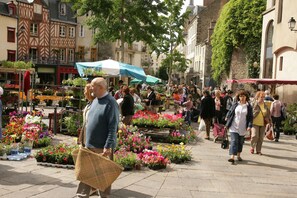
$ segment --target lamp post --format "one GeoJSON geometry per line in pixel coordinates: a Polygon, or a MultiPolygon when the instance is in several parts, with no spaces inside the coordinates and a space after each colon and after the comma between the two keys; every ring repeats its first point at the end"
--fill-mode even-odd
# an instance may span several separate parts
{"type": "Polygon", "coordinates": [[[289,21],[288,22],[288,26],[290,30],[296,32],[297,30],[295,30],[296,23],[296,19],[295,21],[294,17],[291,17],[289,21]]]}

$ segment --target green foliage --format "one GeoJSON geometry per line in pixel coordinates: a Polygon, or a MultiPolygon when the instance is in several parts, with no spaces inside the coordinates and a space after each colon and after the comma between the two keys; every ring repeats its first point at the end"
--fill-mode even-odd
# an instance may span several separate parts
{"type": "Polygon", "coordinates": [[[182,0],[164,0],[163,2],[165,3],[168,9],[167,15],[161,15],[160,17],[162,22],[162,26],[166,29],[166,32],[159,37],[156,37],[154,42],[151,46],[151,49],[156,52],[158,56],[162,53],[166,55],[166,59],[163,60],[161,64],[166,67],[166,72],[169,77],[169,82],[173,70],[179,71],[181,72],[185,71],[189,62],[182,53],[178,52],[177,50],[173,50],[175,46],[186,43],[183,36],[184,26],[189,15],[190,11],[184,12],[186,13],[181,13],[181,9],[183,5],[184,1],[182,0]]]}
{"type": "Polygon", "coordinates": [[[212,38],[211,44],[212,46],[212,58],[213,78],[217,81],[219,81],[222,74],[228,74],[230,70],[230,65],[232,54],[234,48],[242,48],[246,54],[246,58],[250,73],[249,75],[253,76],[257,75],[257,71],[252,68],[255,61],[259,63],[260,57],[261,40],[262,24],[262,14],[265,10],[266,2],[265,0],[252,0],[248,1],[244,0],[230,0],[223,8],[216,24],[212,38]]]}
{"type": "Polygon", "coordinates": [[[188,59],[186,59],[184,54],[176,50],[173,50],[173,52],[169,54],[167,54],[166,58],[162,61],[161,66],[161,67],[165,67],[167,69],[169,76],[172,72],[172,70],[174,70],[180,72],[185,72],[189,63],[192,62],[188,59]]]}
{"type": "Polygon", "coordinates": [[[106,0],[68,0],[66,1],[74,3],[72,8],[77,12],[77,16],[82,16],[91,11],[92,15],[88,17],[86,22],[90,29],[96,29],[94,41],[99,42],[122,40],[130,44],[134,41],[143,41],[147,43],[151,43],[154,37],[159,37],[157,36],[165,30],[159,20],[159,15],[166,12],[166,8],[164,3],[158,0],[112,0],[114,1],[106,0]]]}
{"type": "Polygon", "coordinates": [[[63,122],[65,125],[67,129],[68,133],[68,134],[73,135],[75,135],[76,136],[78,132],[78,128],[82,125],[83,119],[81,114],[79,113],[74,113],[70,114],[68,116],[64,117],[63,122]]]}
{"type": "Polygon", "coordinates": [[[82,87],[86,86],[87,82],[85,79],[78,77],[80,78],[76,78],[72,80],[73,85],[76,86],[82,86],[82,87]]]}
{"type": "Polygon", "coordinates": [[[103,71],[99,70],[97,70],[94,68],[86,68],[88,69],[84,69],[83,72],[85,76],[102,76],[106,75],[103,71]]]}
{"type": "Polygon", "coordinates": [[[157,75],[156,76],[163,80],[168,80],[168,76],[166,66],[162,66],[161,64],[161,66],[157,72],[157,75]]]}
{"type": "Polygon", "coordinates": [[[114,153],[114,161],[118,164],[125,168],[134,168],[136,164],[140,164],[140,160],[137,158],[137,154],[129,151],[127,151],[124,149],[120,149],[114,153]]]}
{"type": "Polygon", "coordinates": [[[287,133],[293,132],[297,132],[297,103],[295,103],[288,105],[288,107],[286,109],[286,120],[283,121],[284,126],[283,127],[284,132],[287,133]]]}
{"type": "Polygon", "coordinates": [[[31,62],[27,62],[27,63],[23,61],[17,61],[13,62],[9,61],[2,61],[2,67],[10,68],[23,69],[28,69],[33,67],[35,65],[31,62]]]}
{"type": "Polygon", "coordinates": [[[177,163],[177,164],[186,162],[187,161],[191,161],[192,157],[191,151],[185,148],[184,144],[180,143],[182,144],[177,145],[173,144],[169,145],[162,145],[164,146],[158,145],[157,147],[157,151],[161,153],[164,157],[169,159],[172,163],[177,163]]]}

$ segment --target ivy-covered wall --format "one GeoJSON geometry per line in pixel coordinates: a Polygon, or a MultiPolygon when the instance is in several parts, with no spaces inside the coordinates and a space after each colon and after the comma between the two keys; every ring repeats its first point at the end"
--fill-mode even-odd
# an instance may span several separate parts
{"type": "Polygon", "coordinates": [[[220,83],[222,77],[220,76],[229,75],[230,69],[231,59],[234,48],[241,48],[246,55],[246,63],[241,65],[248,67],[249,75],[251,77],[257,77],[258,73],[257,68],[252,67],[254,62],[259,63],[260,59],[262,23],[262,14],[266,8],[266,0],[230,0],[223,8],[215,27],[211,42],[212,48],[212,60],[213,78],[220,83]]]}

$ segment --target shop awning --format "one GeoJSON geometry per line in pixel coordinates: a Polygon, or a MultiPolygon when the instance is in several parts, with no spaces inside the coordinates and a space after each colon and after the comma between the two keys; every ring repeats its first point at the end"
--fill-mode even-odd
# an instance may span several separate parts
{"type": "Polygon", "coordinates": [[[287,80],[271,79],[258,79],[253,78],[249,79],[229,79],[225,82],[230,83],[242,83],[259,84],[284,84],[297,85],[297,80],[287,80]]]}

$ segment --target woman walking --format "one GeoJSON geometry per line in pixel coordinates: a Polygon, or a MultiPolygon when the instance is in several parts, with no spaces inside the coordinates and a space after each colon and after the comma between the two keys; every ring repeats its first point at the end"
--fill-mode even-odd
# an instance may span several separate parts
{"type": "Polygon", "coordinates": [[[204,90],[203,92],[203,96],[204,96],[201,102],[201,110],[200,115],[201,119],[203,119],[205,123],[206,131],[205,139],[207,139],[209,140],[211,122],[213,118],[215,115],[215,103],[208,90],[204,90]]]}
{"type": "Polygon", "coordinates": [[[266,104],[264,103],[265,93],[262,91],[258,91],[255,96],[255,101],[253,105],[253,125],[251,137],[251,147],[250,151],[253,155],[256,148],[256,154],[262,155],[261,149],[262,149],[263,140],[265,135],[265,129],[267,124],[271,125],[271,117],[270,110],[266,104]]]}
{"type": "Polygon", "coordinates": [[[253,117],[253,113],[252,107],[249,102],[249,96],[247,92],[243,90],[240,90],[237,95],[236,97],[238,102],[233,103],[233,104],[228,112],[226,116],[226,128],[229,129],[230,134],[231,138],[231,143],[229,151],[230,157],[228,161],[232,163],[232,165],[235,161],[234,159],[236,155],[238,160],[238,161],[242,161],[241,154],[243,148],[244,138],[246,131],[250,131],[252,127],[253,117]]]}

